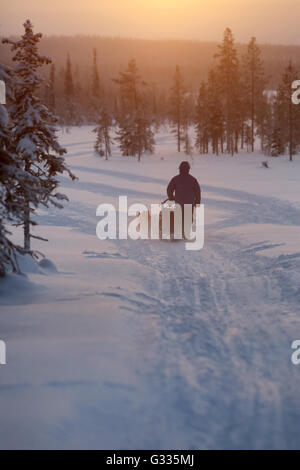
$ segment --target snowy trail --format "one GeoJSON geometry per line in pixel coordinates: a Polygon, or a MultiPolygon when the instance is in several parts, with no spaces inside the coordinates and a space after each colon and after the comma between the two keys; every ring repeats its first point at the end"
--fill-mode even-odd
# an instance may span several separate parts
{"type": "MultiPolygon", "coordinates": [[[[262,191],[265,181],[252,192],[249,187],[237,187],[235,176],[225,187],[215,175],[210,176],[210,162],[193,166],[201,174],[206,171],[206,185],[202,185],[207,218],[204,249],[198,252],[185,251],[183,242],[119,241],[100,242],[95,236],[95,210],[100,201],[111,202],[120,194],[128,194],[130,200],[157,202],[175,165],[171,161],[153,164],[117,161],[105,163],[91,157],[91,141],[81,134],[76,146],[69,135],[65,137],[69,147],[71,168],[81,178],[75,186],[66,179],[62,180],[63,190],[69,194],[70,202],[63,211],[51,210],[39,214],[39,233],[50,236],[48,248],[36,241],[36,248],[46,252],[59,268],[58,276],[30,275],[36,285],[17,286],[15,291],[1,290],[1,332],[11,347],[10,366],[0,370],[1,446],[32,448],[206,448],[300,448],[300,436],[297,432],[300,415],[299,399],[300,369],[291,364],[291,342],[300,338],[299,302],[300,298],[300,245],[292,243],[288,252],[283,238],[276,239],[276,227],[284,227],[294,235],[300,226],[300,208],[294,203],[273,196],[277,182],[268,183],[274,189],[268,194],[262,191]],[[256,231],[253,240],[240,236],[239,227],[245,232],[255,223],[256,231]],[[274,230],[274,239],[265,236],[274,230]]],[[[237,163],[243,176],[244,163],[237,163]]],[[[255,167],[253,178],[261,175],[255,167]]]]}
{"type": "MultiPolygon", "coordinates": [[[[295,384],[299,384],[298,371],[292,371],[289,365],[289,348],[294,326],[284,319],[284,315],[299,304],[299,295],[291,302],[286,293],[289,281],[287,272],[284,283],[283,263],[277,265],[275,270],[266,265],[266,260],[257,260],[253,252],[246,252],[230,240],[226,240],[227,248],[224,252],[224,238],[211,242],[201,253],[193,254],[178,249],[176,244],[166,250],[164,244],[153,244],[150,250],[134,246],[128,249],[129,255],[139,259],[140,264],[149,265],[161,275],[154,296],[129,307],[137,316],[142,313],[156,317],[158,335],[153,346],[156,352],[149,380],[164,392],[157,405],[154,421],[161,430],[160,419],[162,412],[167,424],[174,422],[174,413],[181,432],[178,444],[184,442],[186,447],[219,448],[274,448],[278,446],[291,447],[300,445],[298,436],[287,435],[287,428],[295,426],[300,412],[295,384]]],[[[169,447],[173,442],[166,423],[166,434],[161,446],[169,447]]],[[[174,440],[178,434],[176,426],[174,440]]]]}

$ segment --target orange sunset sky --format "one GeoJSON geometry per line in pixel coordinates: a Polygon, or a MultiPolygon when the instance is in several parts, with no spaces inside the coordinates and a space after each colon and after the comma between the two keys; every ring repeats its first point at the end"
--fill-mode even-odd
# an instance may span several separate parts
{"type": "Polygon", "coordinates": [[[263,42],[287,44],[300,44],[300,0],[25,0],[0,0],[0,34],[20,34],[22,30],[22,23],[28,16],[34,23],[37,31],[41,31],[45,34],[97,34],[107,36],[122,36],[154,39],[165,38],[196,39],[209,41],[220,40],[226,26],[231,27],[237,40],[241,42],[247,42],[250,36],[255,35],[259,42],[263,42]]]}

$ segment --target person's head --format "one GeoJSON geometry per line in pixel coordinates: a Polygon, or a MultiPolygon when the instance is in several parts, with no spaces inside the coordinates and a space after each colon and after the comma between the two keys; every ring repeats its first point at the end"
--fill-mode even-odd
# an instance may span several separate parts
{"type": "Polygon", "coordinates": [[[181,162],[181,163],[179,167],[179,170],[180,174],[188,174],[190,170],[190,166],[189,162],[185,161],[181,162]]]}

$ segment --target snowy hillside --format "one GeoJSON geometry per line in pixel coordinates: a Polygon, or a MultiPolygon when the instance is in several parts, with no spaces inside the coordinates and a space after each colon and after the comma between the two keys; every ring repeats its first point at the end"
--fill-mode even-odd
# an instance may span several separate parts
{"type": "Polygon", "coordinates": [[[7,344],[7,365],[0,367],[0,448],[116,448],[121,449],[300,448],[299,423],[300,368],[291,363],[291,343],[300,337],[299,303],[300,299],[300,206],[299,202],[300,158],[291,163],[287,157],[269,158],[270,170],[262,167],[263,155],[215,156],[194,156],[189,158],[192,165],[191,173],[200,181],[205,209],[205,243],[202,251],[186,251],[182,242],[131,240],[100,241],[95,234],[97,205],[104,202],[117,203],[118,195],[127,195],[130,202],[157,203],[165,198],[166,185],[186,156],[177,154],[174,137],[165,131],[156,136],[156,153],[152,156],[143,155],[141,163],[130,157],[120,157],[115,147],[111,159],[106,161],[94,155],[93,147],[95,136],[88,126],[61,133],[60,142],[69,150],[65,160],[79,180],[73,183],[68,177],[61,178],[62,188],[71,201],[62,209],[41,210],[37,218],[39,225],[33,233],[50,239],[48,243],[34,240],[33,247],[43,252],[55,265],[38,266],[29,260],[23,261],[28,277],[10,275],[0,281],[0,338],[7,344]]]}

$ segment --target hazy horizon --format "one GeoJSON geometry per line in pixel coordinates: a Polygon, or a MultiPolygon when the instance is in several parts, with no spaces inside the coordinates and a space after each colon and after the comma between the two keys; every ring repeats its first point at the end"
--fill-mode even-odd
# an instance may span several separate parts
{"type": "MultiPolygon", "coordinates": [[[[104,35],[98,34],[78,33],[62,34],[56,33],[46,34],[40,29],[35,27],[35,23],[33,23],[35,33],[41,32],[43,36],[42,40],[46,38],[52,39],[61,38],[66,38],[70,39],[79,37],[85,38],[109,40],[116,40],[116,39],[132,41],[161,42],[178,42],[197,43],[214,45],[218,45],[222,40],[223,35],[219,40],[193,39],[177,37],[179,38],[170,37],[146,38],[134,36],[117,35],[110,35],[108,34],[104,35]]],[[[290,47],[300,47],[300,41],[296,43],[271,42],[258,40],[257,43],[259,46],[290,47]]],[[[15,38],[24,34],[24,28],[18,33],[5,34],[0,31],[0,37],[15,38]]],[[[250,35],[247,40],[243,41],[235,40],[236,45],[246,46],[251,38],[250,35]]]]}
{"type": "Polygon", "coordinates": [[[285,45],[300,45],[299,23],[300,19],[300,0],[294,0],[235,0],[100,0],[79,0],[75,2],[68,0],[44,0],[40,2],[36,0],[28,0],[24,3],[19,0],[1,0],[0,35],[20,35],[23,31],[22,25],[25,19],[30,18],[34,24],[36,31],[41,31],[45,36],[62,35],[68,36],[81,35],[153,40],[188,40],[206,42],[220,42],[226,27],[231,27],[237,42],[246,43],[252,36],[256,36],[259,43],[285,45]]]}

